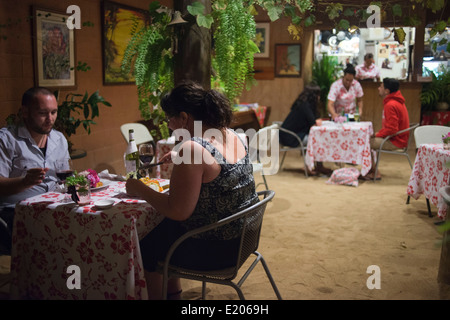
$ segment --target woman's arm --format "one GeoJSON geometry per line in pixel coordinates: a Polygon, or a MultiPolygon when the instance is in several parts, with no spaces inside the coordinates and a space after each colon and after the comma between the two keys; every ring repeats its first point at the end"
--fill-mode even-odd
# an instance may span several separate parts
{"type": "Polygon", "coordinates": [[[159,212],[168,218],[175,220],[181,221],[185,220],[191,216],[197,204],[200,192],[203,176],[207,165],[203,158],[205,156],[203,147],[192,141],[185,142],[179,152],[178,159],[174,160],[174,165],[170,182],[170,190],[169,194],[161,193],[153,190],[140,181],[135,179],[129,179],[126,184],[127,192],[133,195],[138,195],[149,203],[159,212]],[[201,161],[199,161],[199,157],[193,156],[200,151],[201,161]],[[197,165],[194,161],[200,162],[197,165]],[[181,163],[177,164],[180,159],[181,163]]]}

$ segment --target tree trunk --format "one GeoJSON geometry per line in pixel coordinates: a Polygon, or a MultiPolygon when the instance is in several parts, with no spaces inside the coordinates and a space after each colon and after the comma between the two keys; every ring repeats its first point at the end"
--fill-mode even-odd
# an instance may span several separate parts
{"type": "Polygon", "coordinates": [[[211,75],[211,30],[197,25],[194,17],[188,13],[187,6],[197,1],[205,5],[206,13],[211,13],[211,4],[210,0],[174,0],[174,10],[180,11],[183,17],[189,23],[174,25],[171,27],[176,28],[177,39],[176,40],[176,51],[174,55],[174,81],[176,85],[185,80],[192,80],[199,83],[206,89],[210,89],[211,85],[210,81],[211,75]]]}

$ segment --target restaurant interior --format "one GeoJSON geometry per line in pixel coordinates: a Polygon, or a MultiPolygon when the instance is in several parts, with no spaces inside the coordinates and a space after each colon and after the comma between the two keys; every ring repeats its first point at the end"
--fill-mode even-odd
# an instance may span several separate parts
{"type": "MultiPolygon", "coordinates": [[[[406,203],[408,183],[412,169],[405,158],[387,154],[380,160],[381,181],[360,181],[358,187],[325,184],[329,177],[304,177],[304,161],[295,153],[289,153],[283,167],[274,175],[265,176],[269,188],[277,193],[266,210],[259,249],[266,259],[283,298],[290,300],[404,300],[450,299],[449,288],[436,281],[440,262],[442,233],[437,229],[440,219],[433,204],[431,218],[424,197],[406,203]],[[382,289],[371,290],[367,284],[370,265],[380,265],[382,289]]],[[[90,95],[97,91],[111,106],[99,104],[99,114],[89,132],[80,126],[69,138],[73,146],[71,153],[75,170],[81,171],[90,168],[100,172],[106,170],[112,174],[125,175],[124,153],[128,145],[120,130],[121,124],[139,122],[154,130],[154,125],[141,114],[136,83],[107,75],[108,43],[105,34],[105,3],[116,4],[130,10],[147,10],[152,0],[24,0],[18,1],[0,0],[0,126],[5,126],[7,117],[17,112],[24,90],[37,85],[39,78],[37,40],[40,36],[32,18],[36,9],[63,14],[68,7],[75,4],[81,9],[81,27],[74,32],[74,62],[79,65],[70,72],[71,83],[47,87],[58,89],[60,102],[69,94],[90,95]]],[[[448,66],[450,55],[431,46],[429,25],[437,18],[448,19],[448,6],[438,13],[428,10],[417,10],[421,21],[418,26],[406,28],[406,44],[399,46],[391,29],[399,23],[388,19],[378,28],[368,28],[358,20],[358,32],[340,34],[335,21],[326,17],[324,1],[319,1],[315,24],[304,29],[300,38],[296,39],[287,31],[291,21],[287,16],[271,22],[267,12],[258,7],[255,21],[267,34],[265,51],[254,59],[254,77],[257,84],[243,91],[234,102],[239,106],[254,104],[264,107],[262,115],[244,108],[234,112],[233,128],[256,129],[284,120],[297,96],[313,78],[312,64],[325,53],[333,57],[341,66],[348,62],[361,64],[365,53],[374,52],[376,65],[383,63],[382,47],[392,45],[402,57],[382,73],[382,77],[393,77],[400,80],[400,89],[405,99],[411,123],[422,123],[425,116],[420,97],[423,85],[431,81],[430,70],[436,70],[439,65],[448,66]],[[282,74],[277,68],[277,46],[300,45],[296,74],[282,74]]],[[[381,129],[383,104],[377,90],[380,82],[362,80],[364,111],[363,121],[372,121],[373,133],[381,129]]],[[[243,289],[249,299],[276,300],[264,271],[261,267],[252,273],[243,289]]],[[[0,299],[9,299],[10,256],[2,255],[0,259],[0,299]]],[[[231,288],[208,284],[208,299],[230,300],[238,298],[231,288]]],[[[182,299],[198,299],[201,283],[186,280],[183,284],[182,299]]],[[[159,0],[168,9],[195,1],[159,0]]],[[[370,1],[342,0],[344,6],[369,5],[370,1]]],[[[417,147],[413,139],[408,152],[413,165],[417,147]]],[[[434,110],[433,117],[441,116],[450,110],[434,110]]],[[[332,170],[342,168],[343,164],[326,163],[332,170]]],[[[123,39],[119,37],[114,40],[127,44],[126,31],[123,39]]],[[[256,182],[262,182],[262,176],[255,176],[256,182]]]]}

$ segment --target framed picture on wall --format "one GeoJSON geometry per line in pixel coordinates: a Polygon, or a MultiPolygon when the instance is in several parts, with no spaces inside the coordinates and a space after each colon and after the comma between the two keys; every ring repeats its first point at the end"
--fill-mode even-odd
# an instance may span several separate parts
{"type": "Polygon", "coordinates": [[[75,70],[75,41],[74,29],[68,28],[66,22],[69,15],[50,10],[33,7],[33,12],[34,22],[33,26],[34,34],[34,59],[35,85],[52,88],[64,87],[65,88],[76,87],[75,70]]]}
{"type": "Polygon", "coordinates": [[[301,77],[301,44],[276,44],[275,49],[275,68],[274,72],[276,77],[301,77]]]}
{"type": "Polygon", "coordinates": [[[255,54],[254,57],[257,58],[269,58],[270,50],[270,23],[268,22],[266,23],[256,23],[256,36],[254,40],[260,51],[260,52],[255,54]]]}
{"type": "Polygon", "coordinates": [[[139,29],[149,23],[149,19],[147,11],[113,2],[104,0],[102,14],[102,35],[103,57],[103,82],[105,85],[126,84],[134,84],[135,79],[131,73],[127,74],[123,73],[121,67],[123,56],[131,36],[132,28],[139,29]]]}

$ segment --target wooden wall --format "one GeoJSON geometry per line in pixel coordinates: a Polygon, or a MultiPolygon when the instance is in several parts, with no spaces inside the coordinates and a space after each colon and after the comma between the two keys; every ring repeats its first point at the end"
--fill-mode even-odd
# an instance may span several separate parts
{"type": "MultiPolygon", "coordinates": [[[[100,117],[96,119],[97,125],[92,126],[92,132],[89,136],[80,126],[76,135],[71,137],[74,147],[87,150],[87,157],[73,161],[77,170],[92,168],[98,171],[108,169],[114,173],[124,173],[123,156],[126,144],[120,133],[120,124],[141,121],[135,85],[103,85],[103,80],[101,32],[101,0],[24,0],[18,1],[0,0],[0,23],[21,20],[9,27],[0,29],[0,36],[6,33],[7,39],[0,39],[0,127],[5,125],[5,118],[18,110],[23,92],[34,85],[33,40],[31,21],[27,20],[31,13],[31,5],[64,12],[69,5],[74,4],[80,6],[82,22],[91,21],[94,27],[83,27],[75,32],[76,42],[76,61],[86,62],[92,69],[87,72],[76,72],[77,82],[77,90],[62,90],[60,95],[65,96],[69,91],[84,94],[86,90],[90,93],[99,90],[100,94],[114,106],[110,108],[100,106],[100,117]]],[[[277,120],[283,120],[287,115],[293,102],[311,78],[311,67],[313,59],[313,31],[305,31],[302,40],[293,40],[287,30],[289,22],[286,18],[271,24],[270,37],[270,58],[255,59],[255,69],[264,71],[257,76],[265,80],[258,80],[258,84],[242,94],[240,102],[257,102],[262,105],[271,106],[271,113],[267,123],[277,120]],[[274,60],[274,48],[276,43],[300,43],[302,56],[301,77],[293,78],[279,78],[273,76],[274,60]]],[[[376,95],[376,89],[369,88],[365,93],[365,110],[371,112],[371,119],[377,129],[380,124],[382,101],[376,95]]],[[[418,119],[420,112],[418,96],[421,84],[402,85],[402,91],[405,96],[410,112],[411,120],[418,119]]],[[[117,2],[146,10],[151,0],[114,0],[117,2]]],[[[260,13],[256,18],[257,23],[270,21],[265,13],[260,13]]],[[[172,7],[173,0],[159,0],[163,4],[172,7]]]]}
{"type": "MultiPolygon", "coordinates": [[[[0,29],[0,35],[7,35],[6,39],[0,39],[0,128],[6,124],[5,119],[10,113],[16,113],[20,105],[23,92],[34,85],[33,45],[32,22],[28,18],[31,14],[31,7],[36,6],[46,9],[51,9],[64,13],[69,5],[76,4],[81,8],[81,22],[91,21],[94,27],[83,27],[79,30],[75,30],[75,37],[76,61],[86,62],[92,69],[86,72],[76,71],[77,88],[73,90],[61,90],[61,97],[65,97],[68,92],[74,92],[84,94],[87,90],[90,94],[98,90],[103,97],[112,104],[111,108],[100,105],[100,117],[95,119],[96,125],[92,125],[89,136],[80,125],[75,136],[70,136],[75,148],[87,150],[87,157],[73,161],[76,170],[82,170],[92,168],[98,171],[108,169],[115,173],[124,173],[123,155],[127,145],[120,132],[120,124],[128,122],[134,122],[140,119],[140,113],[138,109],[137,90],[135,84],[125,85],[103,85],[101,9],[101,0],[22,0],[18,1],[0,0],[0,24],[5,24],[11,19],[14,23],[9,27],[0,29]]],[[[143,9],[147,9],[152,0],[113,0],[116,2],[143,9]]],[[[159,2],[168,6],[172,6],[172,0],[160,0],[159,2]]]]}

